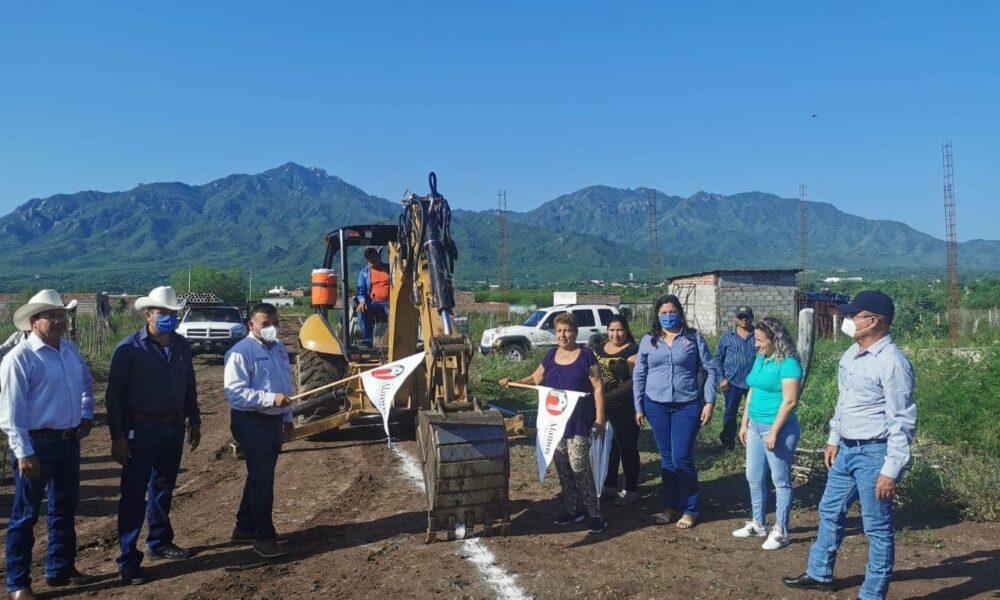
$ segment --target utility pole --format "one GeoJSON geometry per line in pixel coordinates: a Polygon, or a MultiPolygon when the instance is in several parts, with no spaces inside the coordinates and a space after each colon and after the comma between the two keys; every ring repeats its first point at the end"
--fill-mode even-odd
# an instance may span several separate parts
{"type": "Polygon", "coordinates": [[[191,294],[192,288],[192,272],[191,265],[189,262],[188,277],[188,287],[187,292],[191,294]]]}
{"type": "Polygon", "coordinates": [[[647,197],[647,213],[649,237],[650,282],[654,285],[660,284],[660,264],[657,219],[656,194],[655,190],[649,189],[647,197]]]}
{"type": "Polygon", "coordinates": [[[507,247],[507,203],[505,190],[498,190],[497,195],[497,213],[496,217],[497,227],[497,282],[499,289],[503,290],[507,289],[508,282],[507,247]]]}
{"type": "Polygon", "coordinates": [[[944,188],[944,202],[946,237],[946,246],[948,277],[948,315],[949,339],[952,347],[958,347],[961,324],[958,279],[957,233],[956,228],[956,204],[954,194],[954,173],[951,141],[942,144],[942,157],[944,188]]]}
{"type": "Polygon", "coordinates": [[[806,268],[807,227],[807,188],[805,184],[800,184],[799,189],[799,246],[800,272],[804,278],[806,268]]]}

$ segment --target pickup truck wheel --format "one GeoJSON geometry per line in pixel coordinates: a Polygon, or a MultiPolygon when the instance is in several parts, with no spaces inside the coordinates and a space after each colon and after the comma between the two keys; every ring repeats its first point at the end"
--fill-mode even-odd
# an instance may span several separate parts
{"type": "MultiPolygon", "coordinates": [[[[343,378],[346,368],[342,358],[315,352],[303,348],[296,354],[296,393],[300,393],[317,388],[337,380],[343,378]]],[[[342,397],[332,390],[316,394],[296,403],[292,413],[296,416],[301,418],[302,423],[319,419],[333,414],[339,411],[343,404],[342,397]]]]}
{"type": "Polygon", "coordinates": [[[527,358],[527,350],[521,343],[512,343],[505,346],[504,345],[503,354],[509,358],[514,360],[521,361],[527,358]]]}

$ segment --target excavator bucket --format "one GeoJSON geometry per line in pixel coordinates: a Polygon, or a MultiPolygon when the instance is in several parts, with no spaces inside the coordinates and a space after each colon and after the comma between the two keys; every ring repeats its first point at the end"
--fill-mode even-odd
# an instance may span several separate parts
{"type": "Polygon", "coordinates": [[[484,534],[495,533],[498,522],[502,535],[509,531],[509,483],[510,463],[504,419],[499,411],[462,410],[451,412],[421,411],[418,415],[417,434],[428,503],[427,542],[435,541],[439,531],[445,530],[449,539],[454,539],[457,527],[471,534],[477,524],[482,524],[484,534]]]}

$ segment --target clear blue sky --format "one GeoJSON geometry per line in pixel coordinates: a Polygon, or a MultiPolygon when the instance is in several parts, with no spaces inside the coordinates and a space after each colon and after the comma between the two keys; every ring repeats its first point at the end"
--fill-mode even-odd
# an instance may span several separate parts
{"type": "Polygon", "coordinates": [[[901,220],[943,238],[941,141],[954,141],[959,238],[1000,239],[995,197],[1000,187],[1000,34],[1000,3],[991,1],[791,2],[271,2],[0,2],[0,214],[31,198],[86,189],[113,191],[155,181],[203,183],[230,173],[257,173],[288,161],[324,168],[371,193],[395,200],[409,186],[423,191],[428,169],[438,171],[441,190],[457,207],[491,209],[498,187],[506,188],[511,209],[524,210],[587,185],[650,186],[684,197],[700,190],[729,194],[752,189],[796,197],[799,183],[808,183],[811,198],[866,217],[901,220]]]}

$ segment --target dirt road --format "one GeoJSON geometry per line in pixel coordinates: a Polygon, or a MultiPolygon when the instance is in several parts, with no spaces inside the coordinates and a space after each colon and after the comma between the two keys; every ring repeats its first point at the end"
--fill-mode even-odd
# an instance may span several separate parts
{"type": "MultiPolygon", "coordinates": [[[[743,523],[747,509],[745,482],[740,478],[705,482],[703,496],[708,499],[703,523],[688,532],[653,525],[649,517],[657,508],[654,481],[645,481],[644,498],[636,507],[606,509],[611,525],[604,536],[588,536],[582,528],[564,529],[549,523],[557,509],[555,475],[538,484],[530,444],[516,444],[512,452],[513,527],[510,537],[423,544],[424,500],[418,485],[407,474],[398,450],[415,455],[414,442],[400,442],[396,451],[388,448],[378,427],[344,431],[328,440],[289,443],[278,465],[275,511],[276,528],[287,539],[291,553],[286,559],[263,562],[247,548],[227,545],[245,476],[244,464],[231,457],[214,455],[230,439],[228,408],[221,391],[222,366],[218,358],[199,359],[197,372],[204,418],[202,447],[185,453],[171,515],[180,545],[192,548],[193,556],[186,561],[144,563],[151,581],[140,587],[119,587],[114,561],[117,551],[115,515],[119,469],[108,457],[109,442],[106,428],[98,428],[84,443],[81,500],[78,516],[78,568],[101,578],[86,587],[48,589],[41,575],[45,528],[39,523],[34,568],[35,589],[48,597],[239,599],[274,598],[636,598],[855,598],[862,576],[867,548],[856,516],[851,520],[838,567],[839,591],[833,594],[792,593],[780,584],[780,575],[801,572],[816,525],[815,511],[803,508],[793,512],[792,546],[776,552],[765,553],[752,541],[733,539],[728,533],[743,523]]],[[[1000,528],[995,524],[960,523],[899,535],[892,598],[995,598],[1000,584],[1000,528]]],[[[0,489],[0,527],[10,514],[10,486],[0,489]]],[[[817,490],[796,489],[806,506],[817,490]]]]}

